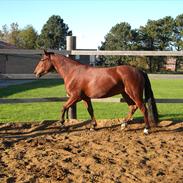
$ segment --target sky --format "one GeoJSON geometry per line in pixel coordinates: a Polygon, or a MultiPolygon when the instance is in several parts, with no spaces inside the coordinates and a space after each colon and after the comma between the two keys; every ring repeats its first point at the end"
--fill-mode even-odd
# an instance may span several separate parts
{"type": "Polygon", "coordinates": [[[18,23],[20,29],[24,28],[28,25],[32,25],[39,34],[43,26],[52,15],[59,15],[64,21],[64,23],[68,24],[70,30],[72,30],[73,34],[77,39],[77,49],[97,49],[101,44],[105,36],[110,30],[114,26],[118,23],[123,22],[128,22],[132,28],[138,28],[145,25],[149,19],[153,20],[157,20],[166,16],[171,16],[174,18],[178,15],[183,14],[183,0],[0,0],[0,29],[2,29],[2,26],[6,24],[8,27],[12,22],[18,23]]]}

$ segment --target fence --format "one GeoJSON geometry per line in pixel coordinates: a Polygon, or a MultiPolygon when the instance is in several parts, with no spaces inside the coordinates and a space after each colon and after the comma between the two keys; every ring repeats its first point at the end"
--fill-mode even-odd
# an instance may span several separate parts
{"type": "MultiPolygon", "coordinates": [[[[76,50],[76,41],[75,37],[71,36],[70,35],[67,39],[67,49],[65,50],[60,51],[56,50],[48,50],[57,53],[67,55],[71,57],[75,55],[96,55],[94,56],[104,55],[117,56],[115,55],[122,56],[174,56],[178,57],[179,56],[183,56],[183,51],[92,51],[76,50]]],[[[55,97],[53,98],[41,98],[13,99],[5,99],[1,98],[0,100],[0,104],[15,103],[23,103],[44,102],[49,102],[66,101],[68,97],[63,97],[59,98],[55,97]]],[[[7,49],[0,49],[0,55],[17,55],[21,54],[28,55],[40,55],[44,52],[41,50],[37,50],[7,49]]],[[[183,103],[183,99],[156,99],[157,104],[158,103],[183,103]]],[[[104,99],[95,99],[92,101],[97,102],[124,102],[124,100],[123,99],[115,98],[108,98],[104,99]]],[[[77,114],[76,105],[71,108],[70,113],[70,117],[73,118],[77,119],[77,114]]],[[[26,77],[23,78],[27,79],[26,77]]],[[[18,79],[20,78],[15,78],[18,79]]]]}

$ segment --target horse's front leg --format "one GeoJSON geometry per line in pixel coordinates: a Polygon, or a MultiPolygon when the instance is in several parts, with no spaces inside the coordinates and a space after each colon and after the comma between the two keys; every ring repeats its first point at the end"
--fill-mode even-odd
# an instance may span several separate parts
{"type": "Polygon", "coordinates": [[[67,111],[68,110],[64,107],[63,106],[61,113],[61,117],[60,121],[61,125],[64,125],[65,119],[65,114],[67,111]]]}
{"type": "Polygon", "coordinates": [[[79,101],[79,97],[73,96],[72,98],[71,96],[63,106],[61,113],[61,117],[60,121],[61,125],[64,125],[65,119],[65,113],[68,112],[69,108],[73,105],[78,101],[79,101]]]}

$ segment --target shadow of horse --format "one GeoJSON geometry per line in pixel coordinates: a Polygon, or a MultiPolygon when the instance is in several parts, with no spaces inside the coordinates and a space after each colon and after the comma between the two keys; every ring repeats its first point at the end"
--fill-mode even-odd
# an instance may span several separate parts
{"type": "Polygon", "coordinates": [[[25,140],[34,138],[45,135],[51,135],[68,133],[77,132],[81,132],[86,130],[86,127],[86,126],[90,124],[91,122],[91,120],[89,120],[75,124],[64,126],[50,126],[58,121],[54,120],[45,120],[37,126],[32,128],[32,124],[26,124],[26,123],[18,125],[17,127],[15,123],[10,123],[3,125],[0,126],[0,139],[2,139],[5,147],[8,148],[12,146],[16,143],[22,140],[25,140]],[[81,128],[84,127],[85,127],[85,128],[81,128]]]}
{"type": "MultiPolygon", "coordinates": [[[[48,135],[63,134],[67,133],[82,132],[90,129],[89,127],[91,124],[91,120],[88,120],[74,124],[69,124],[66,126],[60,126],[60,122],[59,124],[56,120],[46,120],[38,124],[25,123],[21,124],[18,125],[14,123],[10,123],[6,124],[0,126],[0,137],[3,141],[4,146],[7,148],[12,146],[16,143],[22,140],[26,140],[34,138],[41,136],[48,135]]],[[[173,126],[183,122],[181,121],[171,121],[170,123],[164,126],[161,126],[161,121],[159,126],[155,128],[153,128],[152,133],[182,132],[183,130],[183,129],[182,125],[174,129],[169,129],[170,126],[173,126]]],[[[142,118],[137,118],[137,119],[130,122],[130,124],[135,124],[140,124],[137,128],[130,128],[129,124],[129,127],[123,131],[126,133],[131,132],[138,132],[142,130],[143,129],[143,125],[141,125],[142,121],[142,118]]],[[[120,127],[121,123],[116,123],[118,124],[113,124],[105,126],[98,127],[94,130],[93,131],[95,132],[103,130],[113,130],[120,127]]]]}

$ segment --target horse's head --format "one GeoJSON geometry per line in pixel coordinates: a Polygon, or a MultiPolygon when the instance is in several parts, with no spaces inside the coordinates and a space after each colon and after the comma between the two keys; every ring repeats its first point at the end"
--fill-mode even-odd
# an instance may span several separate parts
{"type": "Polygon", "coordinates": [[[36,67],[34,71],[34,73],[38,78],[48,73],[48,72],[52,72],[50,71],[54,70],[54,66],[52,64],[51,60],[51,56],[53,53],[48,52],[44,50],[44,54],[43,56],[36,67]]]}

